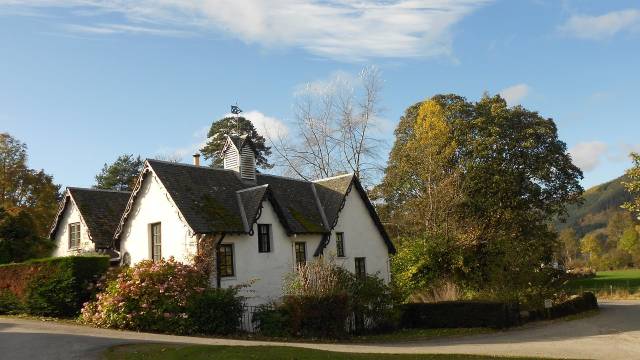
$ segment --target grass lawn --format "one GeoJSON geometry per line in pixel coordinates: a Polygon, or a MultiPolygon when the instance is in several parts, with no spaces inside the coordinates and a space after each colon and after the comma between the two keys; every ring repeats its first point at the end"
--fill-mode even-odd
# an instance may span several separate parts
{"type": "Polygon", "coordinates": [[[142,344],[138,345],[130,345],[118,346],[108,349],[104,354],[104,360],[141,360],[145,359],[164,360],[184,359],[197,360],[204,359],[227,360],[241,360],[250,359],[273,360],[387,360],[474,360],[499,359],[533,359],[535,358],[500,357],[465,355],[436,355],[356,354],[333,352],[299,348],[271,346],[241,347],[233,346],[189,346],[158,344],[142,344]]]}
{"type": "Polygon", "coordinates": [[[626,289],[636,293],[640,288],[640,269],[633,269],[631,270],[599,271],[594,278],[584,279],[578,279],[569,281],[565,287],[578,290],[582,288],[584,291],[590,290],[609,290],[611,285],[614,289],[626,289]]]}
{"type": "Polygon", "coordinates": [[[355,336],[348,341],[359,343],[397,342],[423,340],[446,337],[452,337],[473,335],[491,333],[499,330],[489,328],[441,328],[437,329],[401,329],[388,333],[369,335],[355,336]]]}

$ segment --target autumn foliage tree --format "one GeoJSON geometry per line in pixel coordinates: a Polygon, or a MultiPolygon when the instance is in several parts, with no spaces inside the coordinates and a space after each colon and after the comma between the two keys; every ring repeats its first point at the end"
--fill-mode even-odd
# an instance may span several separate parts
{"type": "Polygon", "coordinates": [[[53,177],[40,170],[31,169],[27,165],[28,158],[26,145],[22,142],[7,133],[0,133],[0,207],[9,213],[14,215],[22,211],[26,211],[30,217],[37,235],[41,237],[48,235],[49,228],[57,210],[57,204],[60,198],[60,186],[53,183],[53,177]]]}
{"type": "MultiPolygon", "coordinates": [[[[582,192],[579,182],[583,173],[572,163],[565,144],[559,140],[554,122],[520,106],[509,107],[500,96],[484,96],[479,102],[470,102],[458,95],[438,95],[407,110],[396,131],[396,140],[382,184],[378,187],[385,219],[399,229],[399,235],[417,241],[434,241],[461,251],[462,261],[453,259],[451,274],[456,274],[459,283],[472,290],[485,292],[493,296],[516,300],[543,290],[550,279],[542,274],[541,265],[550,264],[557,247],[557,235],[546,226],[552,219],[565,213],[567,205],[578,201],[582,192]]],[[[425,256],[436,261],[440,261],[438,256],[425,256]]],[[[436,268],[430,262],[422,265],[436,268]]],[[[439,246],[431,251],[443,251],[439,246]]]]}

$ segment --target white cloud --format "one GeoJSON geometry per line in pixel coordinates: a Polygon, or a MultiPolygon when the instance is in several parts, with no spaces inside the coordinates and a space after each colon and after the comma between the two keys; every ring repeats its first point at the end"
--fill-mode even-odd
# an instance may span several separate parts
{"type": "Polygon", "coordinates": [[[609,38],[622,31],[636,31],[640,30],[640,10],[636,9],[624,9],[626,10],[614,11],[601,15],[596,16],[586,15],[572,15],[566,22],[558,28],[562,33],[579,38],[591,40],[599,40],[609,38]]]}
{"type": "Polygon", "coordinates": [[[569,150],[573,163],[585,172],[590,172],[599,166],[601,161],[606,155],[609,149],[606,143],[599,141],[592,141],[590,142],[582,142],[577,144],[569,150]]]}
{"type": "Polygon", "coordinates": [[[506,88],[500,91],[500,95],[504,98],[509,106],[520,104],[520,102],[523,98],[527,96],[530,91],[530,87],[526,84],[522,83],[521,84],[517,84],[506,88]]]}
{"type": "Polygon", "coordinates": [[[72,26],[66,25],[66,30],[105,35],[131,33],[155,35],[173,35],[191,32],[221,31],[248,43],[256,43],[266,47],[296,47],[318,56],[346,61],[356,61],[371,58],[394,58],[451,56],[452,27],[480,7],[494,0],[378,0],[374,1],[340,0],[325,1],[309,0],[163,0],[100,0],[0,0],[0,6],[16,9],[45,9],[51,7],[65,8],[79,24],[72,26]],[[108,15],[110,20],[118,17],[122,22],[104,24],[104,17],[108,15]]]}
{"type": "Polygon", "coordinates": [[[263,135],[267,138],[275,139],[279,137],[283,137],[288,136],[289,130],[285,123],[276,118],[268,116],[259,111],[255,110],[252,110],[247,112],[243,112],[241,115],[252,122],[259,134],[263,135]]]}

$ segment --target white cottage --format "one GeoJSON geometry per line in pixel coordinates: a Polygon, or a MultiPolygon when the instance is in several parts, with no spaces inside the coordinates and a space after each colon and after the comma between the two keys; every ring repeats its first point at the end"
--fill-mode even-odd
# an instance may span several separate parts
{"type": "Polygon", "coordinates": [[[75,188],[71,187],[66,189],[63,200],[60,205],[57,215],[49,235],[56,245],[53,256],[64,256],[98,252],[113,255],[117,260],[117,255],[112,251],[113,235],[130,197],[131,193],[118,191],[91,189],[75,188]]]}
{"type": "Polygon", "coordinates": [[[339,265],[356,273],[374,274],[389,282],[389,255],[395,250],[361,184],[353,173],[312,182],[258,173],[255,167],[255,150],[251,141],[245,137],[228,137],[224,150],[224,170],[199,166],[199,156],[194,156],[194,165],[181,164],[155,160],[146,160],[144,168],[123,212],[113,238],[113,247],[119,253],[122,264],[127,265],[148,259],[155,260],[172,256],[182,262],[191,262],[196,254],[199,241],[206,237],[217,246],[217,258],[214,285],[225,287],[253,282],[247,303],[253,305],[275,300],[281,296],[283,277],[295,268],[296,264],[306,262],[317,256],[330,254],[339,265]]]}

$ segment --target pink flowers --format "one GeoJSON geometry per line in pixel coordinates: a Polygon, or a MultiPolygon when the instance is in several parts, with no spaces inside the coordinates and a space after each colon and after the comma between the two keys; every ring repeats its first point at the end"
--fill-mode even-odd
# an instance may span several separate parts
{"type": "Polygon", "coordinates": [[[81,314],[84,322],[98,326],[125,329],[183,333],[189,330],[189,317],[185,310],[190,298],[196,294],[204,291],[207,287],[207,278],[194,268],[171,259],[156,262],[144,261],[131,268],[126,269],[116,277],[104,284],[95,301],[84,304],[81,314]]]}

